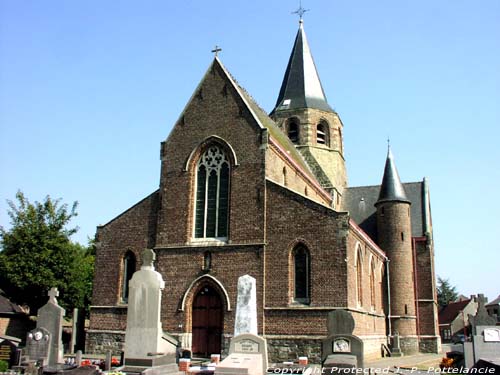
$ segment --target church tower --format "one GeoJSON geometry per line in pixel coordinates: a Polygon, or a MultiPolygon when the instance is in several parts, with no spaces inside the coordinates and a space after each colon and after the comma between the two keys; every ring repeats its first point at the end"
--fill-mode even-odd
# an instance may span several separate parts
{"type": "Polygon", "coordinates": [[[414,270],[413,261],[410,202],[399,177],[391,150],[389,148],[383,178],[378,199],[375,204],[377,211],[377,222],[378,244],[386,253],[389,259],[389,286],[388,313],[391,326],[390,333],[393,337],[397,332],[401,339],[401,350],[406,354],[418,352],[418,343],[416,333],[416,311],[414,281],[414,270]]]}
{"type": "Polygon", "coordinates": [[[339,209],[342,204],[342,196],[347,184],[347,177],[344,158],[342,134],[343,130],[343,125],[338,115],[327,102],[307,40],[303,25],[302,18],[299,24],[299,28],[287,67],[276,104],[270,116],[290,139],[301,153],[323,188],[330,192],[333,198],[334,208],[339,209]]]}

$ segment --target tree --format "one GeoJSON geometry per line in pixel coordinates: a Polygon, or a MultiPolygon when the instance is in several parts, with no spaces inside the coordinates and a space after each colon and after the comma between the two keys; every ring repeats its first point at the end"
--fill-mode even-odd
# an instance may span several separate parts
{"type": "Polygon", "coordinates": [[[438,276],[438,284],[437,288],[438,306],[441,308],[456,300],[458,296],[456,289],[456,287],[451,285],[448,279],[443,279],[438,276]]]}
{"type": "Polygon", "coordinates": [[[19,304],[29,306],[32,315],[48,300],[47,291],[52,287],[57,287],[60,292],[59,303],[68,310],[74,307],[82,308],[89,304],[92,283],[94,258],[92,254],[92,249],[71,241],[70,236],[76,232],[78,228],[68,228],[69,221],[76,216],[77,201],[70,208],[59,199],[55,200],[47,196],[44,201],[31,203],[20,190],[16,195],[16,202],[8,201],[9,207],[8,213],[11,220],[11,230],[6,230],[0,226],[0,284],[10,299],[19,304]]]}

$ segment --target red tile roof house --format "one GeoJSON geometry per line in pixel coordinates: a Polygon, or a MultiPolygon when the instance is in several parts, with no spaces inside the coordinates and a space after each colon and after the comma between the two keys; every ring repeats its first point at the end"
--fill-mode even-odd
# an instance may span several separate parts
{"type": "Polygon", "coordinates": [[[12,302],[6,297],[0,293],[0,336],[5,336],[17,338],[24,342],[27,332],[33,327],[33,323],[29,318],[29,314],[20,306],[12,302]]]}
{"type": "Polygon", "coordinates": [[[470,299],[463,300],[456,302],[451,302],[439,312],[439,329],[443,342],[451,341],[453,334],[462,333],[467,336],[470,331],[466,328],[469,326],[468,315],[475,315],[477,310],[478,303],[477,302],[476,296],[472,295],[470,299]]]}

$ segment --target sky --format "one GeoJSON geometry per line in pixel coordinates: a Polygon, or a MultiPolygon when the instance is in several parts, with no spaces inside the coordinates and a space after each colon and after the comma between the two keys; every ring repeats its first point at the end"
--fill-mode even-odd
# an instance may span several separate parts
{"type": "MultiPolygon", "coordinates": [[[[71,222],[80,228],[73,239],[85,245],[95,230],[158,188],[160,168],[160,148],[213,58],[212,49],[221,45],[220,59],[236,79],[266,111],[273,109],[298,27],[298,15],[291,14],[299,5],[297,0],[255,1],[114,1],[80,0],[70,1],[0,0],[0,224],[8,229],[7,200],[13,200],[19,189],[32,201],[42,201],[47,194],[69,204],[78,200],[78,216],[71,222]]],[[[500,243],[495,236],[500,227],[498,189],[500,182],[500,2],[496,0],[428,0],[412,1],[390,0],[304,0],[304,27],[329,104],[339,113],[344,125],[344,146],[350,186],[375,185],[381,182],[389,136],[401,179],[407,182],[429,179],[435,242],[436,275],[447,279],[464,295],[483,293],[491,300],[500,294],[500,243]]]]}

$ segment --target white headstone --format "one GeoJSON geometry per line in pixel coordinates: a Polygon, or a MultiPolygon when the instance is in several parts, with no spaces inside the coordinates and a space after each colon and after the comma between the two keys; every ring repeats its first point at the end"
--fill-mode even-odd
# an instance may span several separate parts
{"type": "Polygon", "coordinates": [[[160,273],[155,271],[153,263],[155,259],[155,255],[152,250],[146,249],[143,254],[143,263],[140,270],[134,273],[129,283],[129,292],[127,316],[127,324],[125,340],[125,359],[130,358],[138,359],[145,358],[151,358],[151,354],[164,354],[175,353],[175,347],[163,338],[163,332],[161,322],[161,292],[165,285],[164,281],[160,273]]]}
{"type": "Polygon", "coordinates": [[[46,305],[45,305],[38,310],[37,323],[37,328],[42,328],[48,331],[49,338],[46,340],[50,341],[50,346],[47,361],[49,366],[53,366],[57,364],[63,363],[62,325],[65,312],[63,308],[59,306],[56,298],[59,294],[57,288],[52,287],[48,293],[49,299],[46,305]]]}
{"type": "Polygon", "coordinates": [[[257,320],[257,311],[256,288],[256,279],[248,275],[243,275],[238,280],[238,291],[236,311],[235,326],[234,335],[235,337],[241,334],[249,333],[254,335],[258,335],[257,320]]]}
{"type": "Polygon", "coordinates": [[[235,332],[230,344],[229,355],[215,368],[215,375],[232,375],[236,374],[247,375],[265,375],[268,361],[267,348],[267,343],[265,339],[257,335],[257,312],[256,289],[256,280],[247,274],[238,278],[238,290],[235,325],[235,332]]]}

